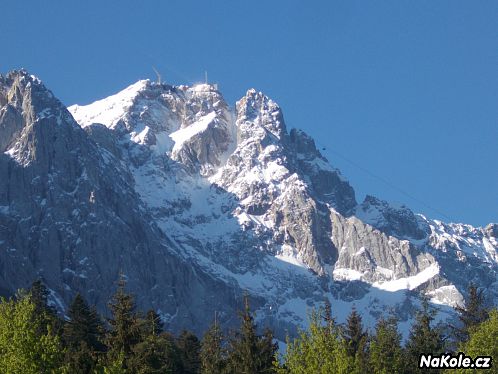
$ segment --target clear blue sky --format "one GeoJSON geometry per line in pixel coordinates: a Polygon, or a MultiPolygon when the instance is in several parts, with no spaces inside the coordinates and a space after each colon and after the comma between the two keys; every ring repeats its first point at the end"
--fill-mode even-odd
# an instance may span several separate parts
{"type": "Polygon", "coordinates": [[[428,216],[481,225],[498,219],[498,1],[450,1],[391,1],[189,1],[185,0],[151,1],[11,1],[0,4],[0,73],[23,66],[40,77],[65,104],[86,103],[113,93],[141,78],[155,78],[151,66],[157,66],[167,81],[177,84],[199,82],[207,69],[211,81],[217,81],[227,100],[232,104],[251,87],[261,90],[278,102],[284,110],[287,126],[302,128],[316,138],[332,164],[340,168],[356,189],[359,201],[368,193],[392,201],[405,204],[428,216]]]}

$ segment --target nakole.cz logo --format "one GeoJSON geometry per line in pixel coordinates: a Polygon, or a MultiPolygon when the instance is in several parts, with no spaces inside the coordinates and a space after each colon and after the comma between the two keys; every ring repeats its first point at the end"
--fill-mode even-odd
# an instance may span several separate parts
{"type": "Polygon", "coordinates": [[[460,352],[455,356],[448,354],[437,355],[423,354],[420,357],[419,364],[419,368],[438,368],[469,369],[473,368],[478,369],[488,369],[492,367],[492,357],[488,356],[479,356],[474,359],[465,355],[464,353],[460,352]]]}

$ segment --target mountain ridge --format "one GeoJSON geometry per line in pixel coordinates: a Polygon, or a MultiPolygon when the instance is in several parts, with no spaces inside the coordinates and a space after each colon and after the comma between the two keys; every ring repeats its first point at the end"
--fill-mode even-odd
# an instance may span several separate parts
{"type": "Polygon", "coordinates": [[[18,182],[8,177],[1,183],[0,208],[0,257],[3,261],[1,287],[12,291],[37,276],[44,276],[62,310],[75,292],[80,291],[103,310],[103,301],[110,292],[120,269],[128,276],[131,289],[140,292],[139,305],[157,309],[165,322],[175,330],[187,326],[201,333],[217,310],[222,321],[230,325],[230,316],[244,292],[249,291],[260,320],[272,326],[280,338],[306,324],[306,310],[329,299],[339,318],[351,304],[363,307],[366,323],[371,325],[386,308],[393,308],[403,321],[410,321],[419,296],[424,294],[442,306],[441,318],[451,318],[451,306],[460,303],[469,280],[488,289],[493,299],[498,300],[497,224],[481,228],[432,220],[368,195],[359,205],[350,184],[320,153],[312,138],[299,129],[287,130],[280,106],[263,94],[251,88],[232,109],[212,85],[178,86],[141,81],[110,97],[86,106],[70,106],[68,114],[60,102],[45,101],[52,93],[30,100],[32,89],[43,83],[22,70],[0,79],[0,131],[4,139],[0,175],[7,175],[12,167],[23,180],[41,178],[40,189],[27,189],[22,196],[10,196],[6,189],[18,182]],[[23,214],[51,209],[68,211],[52,221],[36,220],[16,237],[17,243],[14,247],[12,237],[15,206],[26,206],[23,214]],[[28,231],[42,232],[65,221],[66,231],[59,231],[58,251],[37,248],[28,231]],[[62,150],[55,149],[61,160],[48,154],[46,162],[36,156],[51,143],[50,138],[63,124],[69,125],[62,150]],[[41,268],[38,262],[25,255],[32,272],[17,277],[7,267],[18,268],[23,259],[12,257],[17,251],[47,258],[41,268]],[[37,123],[50,123],[50,135],[18,131],[37,123]],[[94,213],[96,234],[84,233],[80,226],[91,224],[94,213]],[[41,205],[52,184],[61,192],[41,205]],[[61,177],[50,183],[53,168],[61,177]],[[60,110],[51,118],[46,107],[60,110]],[[75,191],[76,196],[67,200],[67,192],[75,191]],[[97,277],[103,292],[90,278],[97,277]],[[71,149],[81,149],[71,160],[71,149]],[[90,293],[86,282],[94,286],[90,293]]]}

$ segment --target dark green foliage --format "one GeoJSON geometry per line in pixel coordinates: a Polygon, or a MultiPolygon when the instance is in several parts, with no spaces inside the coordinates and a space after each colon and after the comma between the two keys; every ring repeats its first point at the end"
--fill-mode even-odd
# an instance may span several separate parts
{"type": "Polygon", "coordinates": [[[363,330],[362,319],[354,307],[351,312],[347,319],[346,324],[343,331],[343,335],[344,339],[347,344],[347,351],[350,357],[355,357],[361,348],[365,348],[365,344],[367,339],[367,332],[363,330]]]}
{"type": "Polygon", "coordinates": [[[135,305],[133,296],[125,292],[125,288],[126,282],[121,275],[116,293],[113,296],[109,305],[112,314],[112,318],[108,320],[111,328],[107,337],[107,345],[109,350],[108,355],[111,360],[115,360],[122,352],[124,355],[124,367],[127,368],[127,363],[133,353],[132,348],[140,342],[141,334],[141,322],[135,310],[135,305]]]}
{"type": "Polygon", "coordinates": [[[128,360],[128,368],[131,373],[152,374],[170,374],[182,373],[183,369],[179,351],[175,344],[174,339],[169,333],[162,333],[158,335],[151,334],[133,347],[133,353],[128,360]]]}
{"type": "Polygon", "coordinates": [[[80,294],[77,294],[68,311],[69,320],[64,325],[62,337],[66,350],[65,361],[69,366],[70,371],[77,373],[91,372],[96,366],[98,358],[105,350],[103,342],[103,326],[99,316],[94,308],[91,309],[80,294]]]}
{"type": "Polygon", "coordinates": [[[248,374],[271,373],[275,371],[273,363],[274,357],[278,347],[273,343],[271,334],[262,337],[257,335],[253,316],[250,311],[248,297],[245,295],[245,308],[241,315],[242,324],[239,331],[235,333],[230,342],[230,348],[228,360],[229,372],[236,374],[248,374]]]}
{"type": "Polygon", "coordinates": [[[59,335],[63,325],[62,321],[58,318],[57,313],[54,307],[49,305],[48,302],[49,291],[43,282],[39,279],[34,282],[29,290],[30,297],[35,307],[35,315],[38,316],[40,322],[38,334],[42,335],[47,333],[47,328],[50,327],[51,331],[59,335]]]}
{"type": "Polygon", "coordinates": [[[278,343],[274,342],[274,338],[272,330],[266,327],[260,339],[259,344],[259,358],[261,370],[262,373],[274,373],[274,364],[276,359],[276,355],[278,351],[278,343]]]}
{"type": "Polygon", "coordinates": [[[139,319],[135,315],[139,330],[139,336],[136,343],[130,345],[132,350],[131,354],[125,355],[124,363],[131,373],[183,373],[183,368],[180,351],[177,346],[174,337],[170,334],[163,331],[163,324],[159,315],[153,310],[149,310],[143,319],[139,319]]]}
{"type": "Polygon", "coordinates": [[[201,373],[206,374],[217,374],[225,372],[226,362],[226,351],[223,346],[224,337],[220,328],[215,318],[214,322],[211,326],[202,339],[200,351],[201,373]]]}
{"type": "Polygon", "coordinates": [[[81,342],[79,345],[71,348],[67,347],[65,352],[64,361],[70,373],[91,373],[97,367],[98,361],[98,357],[95,352],[88,346],[86,342],[81,342]]]}
{"type": "Polygon", "coordinates": [[[163,331],[163,324],[159,315],[153,310],[149,310],[146,314],[145,318],[142,324],[142,335],[145,337],[149,335],[160,335],[163,331]]]}
{"type": "Polygon", "coordinates": [[[48,300],[49,292],[43,282],[39,279],[33,283],[29,291],[30,296],[31,294],[31,299],[35,307],[36,314],[41,314],[45,313],[49,315],[55,316],[56,312],[54,308],[48,305],[48,300]]]}
{"type": "Polygon", "coordinates": [[[363,328],[361,317],[354,307],[348,317],[342,333],[346,347],[347,354],[354,360],[356,371],[360,373],[364,372],[367,368],[368,364],[368,334],[363,328]]]}
{"type": "Polygon", "coordinates": [[[375,373],[381,374],[400,373],[403,371],[403,363],[401,341],[401,335],[398,331],[397,326],[397,320],[393,317],[379,320],[376,326],[375,335],[371,337],[370,350],[370,369],[375,373]]]}
{"type": "Polygon", "coordinates": [[[199,339],[192,333],[188,331],[184,330],[179,336],[177,340],[177,346],[179,351],[182,364],[183,368],[183,373],[188,374],[195,374],[200,373],[201,362],[200,361],[200,349],[201,345],[199,339]]]}
{"type": "Polygon", "coordinates": [[[236,332],[230,343],[231,347],[229,358],[230,371],[234,373],[246,373],[250,374],[257,373],[257,362],[256,358],[258,346],[257,345],[258,339],[256,333],[256,326],[249,309],[249,305],[246,296],[245,310],[241,315],[242,323],[240,328],[240,332],[236,332]]]}
{"type": "MultiPolygon", "coordinates": [[[[433,323],[436,312],[433,308],[430,307],[427,299],[424,299],[422,305],[422,310],[417,313],[416,319],[410,331],[410,334],[406,346],[405,354],[408,372],[424,372],[427,370],[418,370],[419,355],[423,354],[429,354],[438,355],[444,352],[444,339],[442,335],[442,328],[433,326],[433,323]]],[[[431,372],[437,372],[432,369],[431,372]]]]}
{"type": "MultiPolygon", "coordinates": [[[[116,293],[109,304],[112,314],[109,324],[110,329],[106,334],[99,316],[80,295],[76,296],[68,311],[68,320],[58,334],[54,329],[59,320],[54,309],[48,305],[48,291],[41,281],[35,282],[30,292],[20,292],[16,299],[0,299],[0,372],[29,374],[48,373],[132,374],[137,373],[157,374],[161,373],[244,374],[276,373],[280,374],[337,373],[398,373],[441,372],[437,370],[418,370],[420,353],[440,354],[445,350],[442,328],[434,325],[435,311],[425,299],[412,327],[405,349],[401,348],[401,339],[395,318],[378,320],[374,335],[368,336],[362,325],[361,317],[354,308],[343,326],[337,325],[332,316],[330,303],[324,309],[311,312],[309,330],[300,332],[296,339],[287,338],[287,349],[281,365],[276,359],[277,346],[271,330],[267,329],[259,336],[246,296],[244,310],[241,314],[241,325],[227,343],[216,320],[200,342],[194,334],[184,330],[177,338],[164,330],[159,314],[151,310],[142,318],[136,313],[133,297],[125,292],[125,282],[121,277],[116,293]]],[[[465,308],[457,308],[465,335],[454,344],[457,349],[473,357],[491,355],[497,360],[498,312],[494,310],[488,312],[484,305],[482,292],[471,286],[465,308]]]]}
{"type": "Polygon", "coordinates": [[[329,300],[327,298],[325,302],[324,312],[324,316],[323,318],[326,325],[329,329],[332,329],[336,324],[335,320],[332,316],[331,305],[329,300]]]}
{"type": "Polygon", "coordinates": [[[77,346],[79,343],[84,342],[93,350],[98,351],[104,351],[104,346],[102,342],[103,336],[103,327],[102,322],[95,309],[94,308],[90,308],[86,302],[80,294],[77,294],[72,303],[68,311],[68,316],[69,320],[65,323],[63,331],[63,340],[67,346],[77,346]]]}
{"type": "Polygon", "coordinates": [[[455,308],[459,316],[459,320],[462,326],[454,329],[457,340],[464,342],[468,341],[470,333],[474,328],[486,320],[489,316],[488,311],[486,308],[485,301],[483,294],[484,289],[478,290],[472,283],[468,290],[468,295],[465,301],[465,306],[458,306],[455,308]]]}

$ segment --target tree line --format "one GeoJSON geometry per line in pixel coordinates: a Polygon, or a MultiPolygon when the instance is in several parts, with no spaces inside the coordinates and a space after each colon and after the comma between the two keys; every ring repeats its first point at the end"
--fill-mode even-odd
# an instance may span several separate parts
{"type": "MultiPolygon", "coordinates": [[[[332,316],[330,303],[310,313],[309,329],[300,331],[296,338],[287,338],[285,351],[278,354],[278,346],[270,329],[259,332],[246,295],[243,310],[239,313],[240,327],[225,334],[216,319],[201,339],[187,329],[176,335],[165,330],[160,317],[155,311],[138,312],[132,295],[126,292],[125,280],[121,277],[116,291],[108,304],[111,317],[105,319],[78,294],[70,306],[64,319],[60,318],[48,301],[49,292],[41,281],[36,281],[28,291],[19,290],[15,297],[0,300],[0,373],[10,374],[69,373],[114,374],[128,373],[231,374],[383,373],[419,373],[418,364],[420,353],[440,354],[446,352],[462,352],[471,357],[486,355],[498,357],[498,310],[487,308],[482,291],[471,285],[465,305],[457,307],[458,325],[434,324],[436,311],[425,299],[417,315],[404,345],[398,328],[398,322],[395,316],[380,318],[372,332],[364,328],[361,315],[354,307],[344,324],[338,324],[332,316]]],[[[496,363],[491,371],[498,372],[496,363]]],[[[431,369],[432,374],[439,371],[431,369]]]]}

